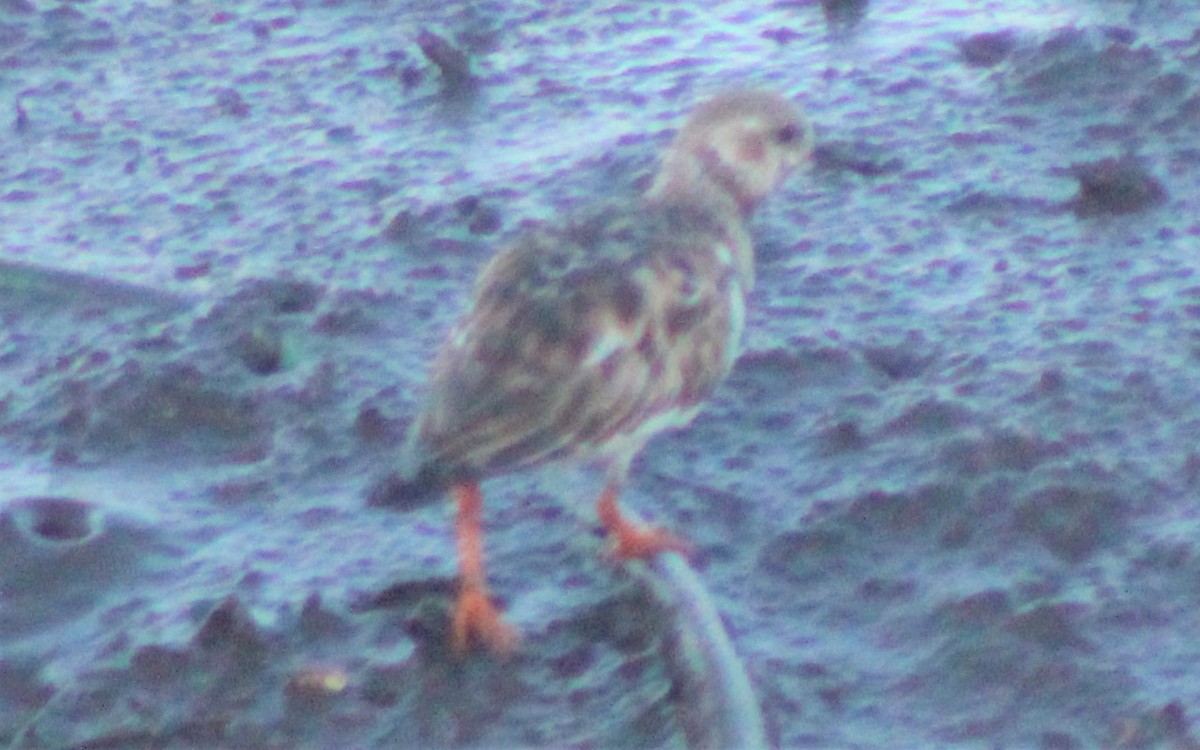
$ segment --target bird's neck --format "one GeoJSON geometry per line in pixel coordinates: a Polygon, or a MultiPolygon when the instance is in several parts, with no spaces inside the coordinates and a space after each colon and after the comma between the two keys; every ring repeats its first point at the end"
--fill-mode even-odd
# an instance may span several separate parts
{"type": "Polygon", "coordinates": [[[653,183],[647,192],[646,199],[652,202],[687,204],[742,221],[749,220],[758,202],[748,197],[732,171],[714,151],[699,152],[690,150],[675,149],[669,152],[664,159],[653,183]]]}
{"type": "Polygon", "coordinates": [[[756,202],[744,198],[732,174],[714,157],[708,160],[692,152],[670,152],[664,160],[657,175],[644,197],[650,205],[679,206],[706,214],[722,229],[720,240],[729,250],[732,262],[746,290],[750,290],[754,283],[754,265],[753,250],[745,224],[753,212],[756,202]]]}

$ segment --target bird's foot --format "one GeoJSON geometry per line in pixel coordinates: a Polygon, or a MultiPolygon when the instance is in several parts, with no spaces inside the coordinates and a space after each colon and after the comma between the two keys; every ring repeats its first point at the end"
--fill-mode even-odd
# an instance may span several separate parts
{"type": "Polygon", "coordinates": [[[491,601],[483,586],[465,584],[459,594],[452,616],[452,647],[456,654],[463,655],[468,652],[473,642],[478,642],[488,650],[500,656],[510,656],[516,649],[520,640],[518,632],[514,627],[503,621],[499,611],[491,601]]]}
{"type": "Polygon", "coordinates": [[[649,560],[664,552],[675,552],[687,558],[692,555],[693,549],[685,539],[661,528],[633,523],[623,519],[621,523],[610,529],[610,546],[609,555],[615,560],[621,562],[632,560],[649,560]]]}
{"type": "Polygon", "coordinates": [[[597,503],[598,517],[610,536],[609,557],[616,561],[649,560],[664,552],[677,552],[686,558],[691,556],[692,548],[684,539],[660,528],[649,526],[629,520],[620,511],[617,500],[618,488],[616,483],[611,482],[606,485],[597,503]]]}

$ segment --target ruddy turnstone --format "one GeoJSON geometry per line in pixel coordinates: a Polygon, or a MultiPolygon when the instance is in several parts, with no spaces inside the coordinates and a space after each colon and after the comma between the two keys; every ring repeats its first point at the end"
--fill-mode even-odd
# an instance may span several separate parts
{"type": "Polygon", "coordinates": [[[388,490],[392,501],[403,495],[449,489],[457,502],[456,529],[461,586],[452,617],[452,646],[461,654],[477,641],[499,653],[514,649],[517,632],[502,620],[488,593],[483,566],[480,481],[486,477],[554,459],[573,458],[598,461],[606,468],[606,482],[597,504],[598,517],[612,537],[614,554],[621,559],[645,559],[665,551],[685,551],[684,542],[667,532],[628,521],[618,509],[618,495],[634,455],[658,431],[687,424],[733,365],[744,321],[745,298],[754,284],[754,250],[745,223],[757,205],[810,155],[814,133],[800,109],[778,95],[754,91],[721,93],[697,108],[665,153],[652,186],[635,206],[594,212],[559,225],[534,228],[495,256],[479,275],[472,304],[435,357],[425,403],[411,425],[400,480],[388,490]]]}

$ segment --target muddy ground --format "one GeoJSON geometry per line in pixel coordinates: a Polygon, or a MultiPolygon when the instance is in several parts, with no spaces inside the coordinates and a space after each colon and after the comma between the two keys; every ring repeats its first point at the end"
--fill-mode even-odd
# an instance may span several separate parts
{"type": "Polygon", "coordinates": [[[0,748],[685,747],[688,706],[663,652],[666,614],[628,572],[606,564],[590,509],[596,478],[557,467],[485,484],[491,584],[525,637],[517,658],[456,660],[446,651],[445,621],[454,568],[450,509],[438,503],[396,512],[366,506],[420,397],[425,364],[492,250],[525,221],[638,190],[688,106],[726,85],[773,87],[806,103],[823,144],[813,170],[797,177],[755,219],[760,269],[743,355],[730,379],[690,429],[655,441],[637,464],[626,502],[687,536],[760,701],[772,743],[789,748],[1200,748],[1200,557],[1196,495],[1200,480],[1200,11],[1188,0],[875,1],[650,3],[303,0],[222,3],[0,0],[0,748]]]}

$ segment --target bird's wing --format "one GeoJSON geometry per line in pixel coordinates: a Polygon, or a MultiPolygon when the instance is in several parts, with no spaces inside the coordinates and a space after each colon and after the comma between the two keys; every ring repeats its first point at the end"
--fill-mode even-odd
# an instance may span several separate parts
{"type": "Polygon", "coordinates": [[[721,243],[730,240],[712,220],[681,210],[646,210],[640,214],[603,212],[560,228],[536,229],[496,256],[479,277],[472,309],[452,333],[435,360],[426,406],[413,427],[426,461],[437,463],[448,473],[480,476],[551,458],[600,453],[617,437],[638,445],[656,431],[670,425],[672,416],[692,410],[727,372],[741,315],[742,293],[721,243]]]}

